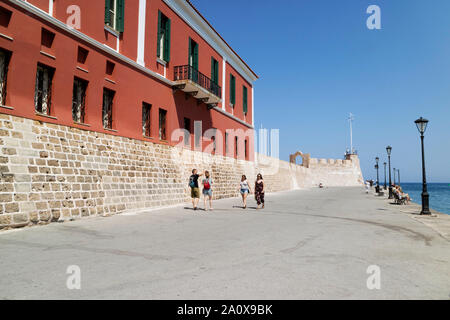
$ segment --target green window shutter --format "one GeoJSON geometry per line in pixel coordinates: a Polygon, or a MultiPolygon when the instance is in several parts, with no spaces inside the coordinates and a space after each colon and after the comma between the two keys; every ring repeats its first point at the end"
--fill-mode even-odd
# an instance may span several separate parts
{"type": "Polygon", "coordinates": [[[162,18],[161,13],[162,12],[158,11],[158,17],[157,34],[157,57],[159,57],[161,56],[160,52],[161,54],[160,42],[162,34],[161,31],[161,20],[162,18]]]}
{"type": "Polygon", "coordinates": [[[231,104],[235,105],[235,78],[231,73],[230,75],[230,100],[231,104]]]}
{"type": "Polygon", "coordinates": [[[233,77],[230,73],[230,104],[233,104],[233,77]]]}
{"type": "Polygon", "coordinates": [[[117,25],[116,30],[120,32],[124,32],[124,16],[125,4],[125,0],[117,0],[117,19],[116,23],[117,25]]]}
{"type": "Polygon", "coordinates": [[[195,69],[198,70],[198,44],[196,44],[190,37],[189,39],[189,47],[188,64],[195,69]]]}
{"type": "Polygon", "coordinates": [[[215,78],[216,84],[219,84],[219,66],[218,61],[215,61],[215,72],[216,80],[215,78]]]}
{"type": "Polygon", "coordinates": [[[233,93],[234,91],[233,98],[234,104],[236,104],[236,79],[234,76],[233,81],[233,93]]]}
{"type": "Polygon", "coordinates": [[[110,20],[110,0],[105,0],[105,24],[109,24],[110,20]]]}
{"type": "Polygon", "coordinates": [[[167,19],[166,24],[165,34],[164,43],[164,60],[167,62],[171,61],[170,60],[170,49],[171,31],[171,23],[170,19],[167,19]]]}
{"type": "Polygon", "coordinates": [[[215,65],[214,61],[215,61],[213,57],[211,57],[211,79],[214,83],[215,81],[215,65]]]}
{"type": "Polygon", "coordinates": [[[247,87],[243,86],[243,110],[244,114],[247,114],[248,110],[248,103],[247,105],[248,101],[247,92],[247,87]]]}
{"type": "Polygon", "coordinates": [[[230,104],[233,104],[233,77],[230,73],[230,104]]]}
{"type": "Polygon", "coordinates": [[[211,57],[211,80],[216,84],[220,83],[219,82],[218,80],[219,78],[218,65],[218,61],[213,58],[215,57],[211,57]]]}
{"type": "Polygon", "coordinates": [[[212,56],[211,58],[211,80],[216,84],[218,84],[219,75],[218,70],[218,64],[217,60],[215,60],[212,56]]]}
{"type": "Polygon", "coordinates": [[[197,71],[198,69],[198,44],[196,44],[194,48],[194,67],[197,71]]]}

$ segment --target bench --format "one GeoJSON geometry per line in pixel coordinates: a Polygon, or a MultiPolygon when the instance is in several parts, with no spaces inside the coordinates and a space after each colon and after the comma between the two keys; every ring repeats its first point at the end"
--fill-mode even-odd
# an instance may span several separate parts
{"type": "Polygon", "coordinates": [[[406,200],[408,200],[404,197],[400,197],[398,193],[396,192],[394,192],[393,195],[394,195],[395,203],[399,205],[403,205],[406,204],[406,200]]]}

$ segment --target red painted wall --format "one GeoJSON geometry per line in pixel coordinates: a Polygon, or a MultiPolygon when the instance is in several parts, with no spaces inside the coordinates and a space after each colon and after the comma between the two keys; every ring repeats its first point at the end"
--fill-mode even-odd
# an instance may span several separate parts
{"type": "MultiPolygon", "coordinates": [[[[210,128],[220,129],[225,137],[225,129],[240,129],[247,131],[247,127],[215,110],[208,110],[204,103],[198,104],[196,98],[188,97],[181,91],[174,93],[171,87],[143,73],[91,46],[58,29],[28,14],[21,9],[1,0],[0,5],[13,13],[8,27],[0,26],[0,32],[13,38],[12,41],[0,36],[0,47],[12,52],[8,76],[8,91],[6,105],[15,108],[12,110],[0,107],[0,112],[48,122],[56,123],[143,140],[149,140],[142,135],[142,101],[151,104],[152,140],[157,143],[176,143],[159,141],[158,136],[158,116],[159,108],[167,109],[167,131],[169,135],[175,128],[184,128],[184,118],[190,118],[193,133],[195,121],[202,121],[204,131],[210,128]],[[56,70],[53,80],[51,118],[36,115],[34,107],[34,98],[36,69],[38,62],[52,67],[56,70]],[[86,99],[86,110],[85,125],[75,124],[72,119],[72,90],[74,76],[89,81],[86,99]],[[103,87],[116,91],[113,108],[113,131],[105,130],[102,124],[102,109],[103,87]],[[56,34],[51,50],[41,46],[41,31],[43,27],[56,34]],[[85,64],[77,63],[78,45],[90,52],[85,64]],[[112,76],[106,74],[106,63],[107,59],[115,63],[115,70],[112,76]],[[43,55],[41,51],[51,54],[54,58],[43,55]]],[[[199,71],[211,77],[211,55],[219,62],[219,85],[222,86],[222,57],[211,47],[164,3],[160,0],[147,2],[145,52],[145,63],[147,68],[163,74],[163,68],[156,63],[156,50],[157,14],[160,9],[171,21],[171,60],[167,67],[167,78],[173,79],[173,66],[187,64],[189,36],[199,44],[199,71]]],[[[81,31],[94,39],[115,49],[117,39],[104,29],[104,1],[80,0],[75,3],[81,8],[81,31]]],[[[137,56],[138,10],[138,0],[127,0],[125,11],[125,30],[120,39],[120,53],[135,61],[137,56]]],[[[227,63],[227,90],[226,105],[229,106],[229,73],[236,75],[236,104],[234,112],[235,116],[245,121],[242,108],[242,84],[247,84],[249,111],[246,118],[246,122],[251,124],[252,115],[251,86],[227,63]]],[[[66,10],[75,1],[65,0],[55,1],[54,16],[65,23],[68,17],[66,10]]],[[[48,0],[28,1],[44,10],[48,11],[48,0]]],[[[248,159],[253,160],[253,147],[248,151],[248,159]]],[[[210,143],[204,141],[204,146],[210,143]]]]}

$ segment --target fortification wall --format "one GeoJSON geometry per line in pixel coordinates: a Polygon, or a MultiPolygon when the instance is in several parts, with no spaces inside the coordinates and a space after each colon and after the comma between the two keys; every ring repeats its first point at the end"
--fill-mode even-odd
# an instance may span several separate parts
{"type": "Polygon", "coordinates": [[[154,143],[99,133],[7,115],[0,113],[0,229],[38,224],[45,224],[55,221],[98,215],[107,215],[126,211],[160,207],[182,203],[189,201],[188,179],[193,168],[210,171],[214,180],[214,198],[221,198],[238,196],[238,184],[242,174],[246,174],[251,182],[259,171],[264,175],[268,192],[287,190],[313,186],[322,183],[326,186],[355,185],[363,183],[357,157],[348,162],[312,161],[312,166],[308,168],[260,155],[255,163],[221,156],[216,156],[154,143]]]}
{"type": "Polygon", "coordinates": [[[285,190],[292,190],[300,188],[312,187],[316,187],[321,183],[326,187],[351,186],[362,186],[364,182],[358,157],[353,154],[348,160],[332,159],[310,159],[309,168],[304,166],[260,155],[258,155],[257,160],[256,169],[262,173],[270,191],[285,190]],[[274,168],[278,168],[278,173],[276,173],[274,168]]]}

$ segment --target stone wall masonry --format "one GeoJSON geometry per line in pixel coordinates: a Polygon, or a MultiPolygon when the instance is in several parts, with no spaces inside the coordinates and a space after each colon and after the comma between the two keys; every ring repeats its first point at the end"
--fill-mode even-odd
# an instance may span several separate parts
{"type": "Polygon", "coordinates": [[[167,145],[137,140],[17,117],[0,113],[0,229],[39,224],[99,215],[109,215],[128,211],[168,206],[189,201],[188,179],[193,168],[211,171],[214,182],[214,199],[238,196],[238,187],[241,175],[245,173],[251,182],[260,171],[264,176],[268,192],[272,192],[314,186],[320,183],[330,186],[362,184],[362,177],[357,157],[346,161],[313,161],[311,169],[258,154],[256,163],[171,147],[167,145]]]}

